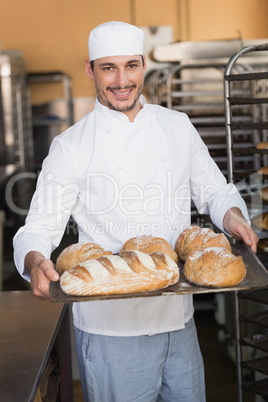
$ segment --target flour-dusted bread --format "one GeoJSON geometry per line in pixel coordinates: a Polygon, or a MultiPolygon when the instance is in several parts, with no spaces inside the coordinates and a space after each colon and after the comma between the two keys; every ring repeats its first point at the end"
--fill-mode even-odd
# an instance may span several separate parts
{"type": "Polygon", "coordinates": [[[104,255],[110,255],[113,253],[110,251],[106,251],[101,247],[97,244],[93,243],[77,243],[69,246],[64,249],[58,257],[56,263],[56,269],[61,276],[64,272],[69,270],[80,263],[84,262],[90,259],[100,257],[104,255]]]}
{"type": "Polygon", "coordinates": [[[251,221],[254,226],[261,229],[268,230],[268,212],[265,212],[261,213],[252,217],[251,221]]]}
{"type": "Polygon", "coordinates": [[[87,296],[92,295],[127,294],[154,290],[164,288],[175,283],[179,280],[179,270],[177,265],[169,256],[162,253],[154,253],[148,254],[137,251],[124,251],[121,256],[115,255],[109,255],[96,259],[92,259],[80,264],[63,274],[60,279],[60,286],[64,293],[71,295],[87,296]]]}
{"type": "Polygon", "coordinates": [[[133,238],[132,238],[125,242],[121,249],[120,254],[125,251],[130,250],[136,250],[140,251],[144,253],[162,252],[167,255],[168,255],[178,264],[178,257],[176,253],[171,246],[166,240],[159,237],[155,237],[151,235],[143,235],[133,238]]]}
{"type": "Polygon", "coordinates": [[[181,260],[185,261],[188,255],[192,251],[199,250],[203,250],[208,247],[221,247],[225,248],[231,252],[231,246],[226,236],[222,233],[215,233],[212,229],[206,228],[202,228],[196,225],[191,225],[184,230],[179,236],[176,241],[175,246],[175,250],[181,260]]]}
{"type": "Polygon", "coordinates": [[[238,285],[245,277],[246,273],[246,268],[241,256],[236,257],[229,251],[220,247],[212,247],[204,249],[203,251],[194,251],[189,254],[183,269],[185,277],[188,281],[198,285],[212,287],[230,287],[238,285]]]}

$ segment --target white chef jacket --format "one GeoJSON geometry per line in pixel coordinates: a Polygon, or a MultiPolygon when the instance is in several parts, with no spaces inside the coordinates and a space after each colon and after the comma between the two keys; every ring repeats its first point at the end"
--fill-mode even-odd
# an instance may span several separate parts
{"type": "MultiPolygon", "coordinates": [[[[124,242],[132,237],[147,234],[164,238],[174,246],[176,240],[181,231],[190,224],[191,197],[201,214],[210,214],[212,221],[222,230],[223,216],[229,208],[237,205],[248,220],[246,206],[235,187],[228,183],[209,154],[207,148],[186,115],[160,106],[147,104],[143,95],[140,99],[142,108],[137,115],[134,122],[130,122],[125,114],[111,110],[96,101],[95,109],[70,128],[53,140],[49,154],[44,161],[25,226],[19,229],[14,239],[15,261],[18,270],[22,276],[29,280],[24,268],[24,258],[29,251],[36,250],[48,258],[60,242],[70,215],[74,218],[78,225],[80,242],[94,242],[106,249],[118,254],[124,242]]],[[[73,308],[74,324],[82,330],[93,333],[120,336],[149,335],[183,328],[193,314],[192,295],[172,295],[167,296],[95,301],[74,303],[73,308]]]]}

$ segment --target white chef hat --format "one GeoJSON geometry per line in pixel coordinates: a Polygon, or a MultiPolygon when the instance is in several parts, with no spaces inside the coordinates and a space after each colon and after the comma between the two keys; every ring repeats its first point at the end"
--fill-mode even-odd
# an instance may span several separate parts
{"type": "Polygon", "coordinates": [[[138,54],[143,55],[143,45],[144,33],[141,29],[133,25],[117,21],[111,21],[100,25],[93,29],[90,34],[88,39],[89,57],[90,61],[100,58],[109,56],[130,55],[136,55],[138,54]]]}

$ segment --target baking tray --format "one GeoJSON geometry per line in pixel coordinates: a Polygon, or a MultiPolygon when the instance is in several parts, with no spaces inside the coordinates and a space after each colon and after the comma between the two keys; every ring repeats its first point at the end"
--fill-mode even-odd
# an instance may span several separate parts
{"type": "Polygon", "coordinates": [[[266,269],[261,262],[248,246],[241,242],[232,245],[232,253],[237,256],[242,256],[244,262],[247,270],[245,279],[239,284],[237,286],[220,288],[200,286],[191,283],[187,281],[183,273],[183,263],[179,261],[180,275],[180,279],[176,284],[160,290],[137,293],[120,294],[99,296],[73,296],[65,294],[61,289],[59,282],[51,282],[50,289],[50,295],[55,302],[77,302],[103,300],[132,298],[143,297],[162,296],[173,295],[196,294],[237,291],[251,289],[256,289],[268,287],[268,274],[266,269]]]}
{"type": "Polygon", "coordinates": [[[268,149],[266,148],[262,149],[258,149],[255,147],[249,147],[245,148],[239,147],[241,148],[232,148],[233,154],[236,155],[248,155],[261,154],[265,155],[268,154],[268,149]]]}

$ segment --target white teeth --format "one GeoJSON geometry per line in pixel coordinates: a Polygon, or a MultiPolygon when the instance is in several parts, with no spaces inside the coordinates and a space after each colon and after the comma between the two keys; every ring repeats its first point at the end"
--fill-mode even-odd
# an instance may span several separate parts
{"type": "Polygon", "coordinates": [[[114,91],[115,94],[121,95],[125,95],[129,93],[131,91],[129,91],[122,93],[114,91]]]}

